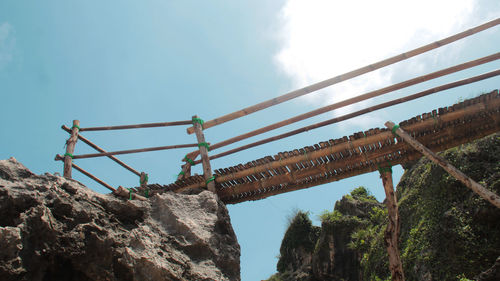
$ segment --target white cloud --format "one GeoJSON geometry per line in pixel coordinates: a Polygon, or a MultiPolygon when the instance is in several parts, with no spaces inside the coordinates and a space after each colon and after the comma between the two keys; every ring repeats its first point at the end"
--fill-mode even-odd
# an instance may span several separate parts
{"type": "Polygon", "coordinates": [[[14,50],[15,40],[13,36],[13,30],[12,26],[8,23],[3,23],[1,24],[0,25],[0,70],[2,70],[8,64],[13,60],[13,54],[14,50]]]}
{"type": "MultiPolygon", "coordinates": [[[[465,24],[469,24],[472,14],[475,9],[475,0],[439,0],[404,1],[398,0],[361,1],[303,0],[288,0],[281,12],[281,21],[279,37],[282,43],[282,48],[276,56],[277,65],[293,80],[295,88],[302,87],[349,71],[445,37],[463,29],[465,24]]],[[[395,73],[394,67],[373,72],[326,89],[325,94],[309,95],[308,101],[317,105],[327,104],[391,84],[395,73]]],[[[409,63],[415,72],[423,72],[427,61],[416,59],[409,63]]]]}

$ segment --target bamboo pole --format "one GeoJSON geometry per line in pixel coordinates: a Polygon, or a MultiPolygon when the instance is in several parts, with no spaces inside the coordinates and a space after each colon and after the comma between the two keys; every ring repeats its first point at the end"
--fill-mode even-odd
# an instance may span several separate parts
{"type": "MultiPolygon", "coordinates": [[[[126,169],[130,171],[140,177],[142,175],[138,171],[132,168],[117,158],[111,155],[107,156],[107,157],[114,161],[126,169]]],[[[106,151],[89,140],[81,135],[82,134],[78,134],[78,139],[82,141],[96,150],[103,153],[104,153],[108,152],[106,151]]],[[[61,128],[69,133],[71,133],[71,128],[70,130],[67,126],[63,125],[61,128]]]]}
{"type": "MultiPolygon", "coordinates": [[[[74,154],[73,159],[80,159],[91,158],[107,156],[114,155],[126,154],[137,153],[154,151],[181,148],[195,147],[198,145],[196,144],[184,144],[180,145],[175,145],[167,146],[155,147],[139,149],[126,150],[110,152],[89,154],[75,155],[74,154]]],[[[57,158],[56,156],[56,160],[61,160],[57,158]]]]}
{"type": "Polygon", "coordinates": [[[216,193],[215,184],[215,178],[213,178],[212,171],[208,154],[208,147],[204,145],[206,144],[202,126],[201,122],[195,122],[195,120],[201,120],[196,114],[193,118],[193,126],[194,126],[197,139],[203,167],[205,182],[207,189],[215,193],[216,193]]]}
{"type": "MultiPolygon", "coordinates": [[[[440,47],[477,33],[500,24],[500,17],[491,21],[462,32],[456,34],[446,38],[395,56],[375,63],[346,73],[334,77],[314,84],[288,93],[283,95],[240,110],[211,120],[204,123],[203,128],[206,129],[253,113],[284,102],[313,92],[338,83],[384,67],[407,59],[440,47]]],[[[187,130],[188,134],[194,133],[194,127],[189,127],[187,130]]]]}
{"type": "MultiPolygon", "coordinates": [[[[330,146],[311,152],[306,155],[303,154],[291,157],[257,166],[247,170],[239,171],[231,175],[224,175],[220,176],[215,180],[218,182],[223,182],[232,178],[240,178],[253,173],[261,172],[283,166],[303,161],[307,161],[309,156],[310,159],[315,159],[323,156],[340,152],[350,148],[352,146],[357,147],[377,142],[391,137],[391,132],[387,131],[364,138],[352,141],[351,143],[344,143],[332,146],[330,146]]],[[[433,126],[436,122],[441,123],[450,121],[465,116],[470,116],[482,111],[494,109],[500,107],[500,98],[496,98],[484,103],[480,103],[467,107],[463,109],[441,115],[434,118],[425,120],[421,122],[405,126],[405,129],[410,130],[417,130],[429,126],[433,126]]]]}
{"type": "Polygon", "coordinates": [[[387,207],[389,220],[384,235],[384,241],[387,249],[389,260],[389,269],[390,269],[393,281],[405,281],[404,274],[402,267],[402,264],[399,253],[398,244],[400,228],[400,220],[398,210],[397,199],[394,193],[394,190],[392,176],[392,170],[390,167],[380,168],[380,176],[382,179],[386,197],[385,203],[387,207]]]}
{"type": "Polygon", "coordinates": [[[66,152],[64,156],[64,167],[63,174],[65,178],[71,179],[72,177],[72,163],[74,150],[76,143],[78,139],[78,132],[80,123],[79,120],[73,120],[73,126],[72,126],[70,138],[67,140],[66,145],[66,152]]]}
{"type": "Polygon", "coordinates": [[[92,179],[100,184],[113,192],[117,191],[116,190],[116,189],[111,186],[98,178],[91,174],[85,170],[76,165],[77,164],[72,163],[72,166],[77,170],[88,177],[92,179]]]}
{"type": "Polygon", "coordinates": [[[193,123],[189,120],[187,121],[180,121],[168,122],[150,123],[140,124],[130,125],[108,126],[98,127],[94,127],[82,128],[81,127],[80,132],[87,131],[93,131],[114,130],[132,129],[145,128],[160,127],[173,126],[186,125],[190,125],[193,123]]]}
{"type": "Polygon", "coordinates": [[[396,134],[402,138],[410,145],[415,149],[420,152],[424,155],[428,157],[431,161],[437,164],[450,174],[460,181],[466,186],[474,192],[498,208],[500,208],[500,196],[492,192],[466,175],[456,168],[443,158],[437,155],[423,145],[408,134],[403,130],[390,121],[386,121],[385,125],[396,134]]]}
{"type": "MultiPolygon", "coordinates": [[[[360,110],[352,113],[347,114],[311,125],[307,126],[285,133],[248,144],[217,154],[210,156],[210,160],[216,159],[222,157],[254,147],[282,139],[318,128],[336,123],[346,120],[368,113],[385,108],[406,102],[432,94],[460,86],[476,82],[500,75],[500,69],[493,71],[469,78],[457,81],[422,91],[412,95],[396,99],[360,110]]],[[[198,164],[201,160],[197,160],[194,164],[198,164]]],[[[213,146],[217,148],[217,143],[213,146]]]]}

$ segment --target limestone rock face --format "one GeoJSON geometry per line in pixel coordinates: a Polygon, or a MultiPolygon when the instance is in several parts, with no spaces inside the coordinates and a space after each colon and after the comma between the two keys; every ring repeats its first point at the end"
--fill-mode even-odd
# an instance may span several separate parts
{"type": "Polygon", "coordinates": [[[0,280],[222,280],[240,280],[240,248],[231,225],[227,209],[211,192],[205,191],[195,195],[168,193],[153,196],[149,201],[126,200],[94,192],[78,182],[49,174],[35,175],[13,158],[0,161],[0,280]]]}

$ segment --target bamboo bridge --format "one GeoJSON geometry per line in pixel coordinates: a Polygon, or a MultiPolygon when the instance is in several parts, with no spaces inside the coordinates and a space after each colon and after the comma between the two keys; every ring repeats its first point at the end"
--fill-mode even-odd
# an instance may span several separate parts
{"type": "MultiPolygon", "coordinates": [[[[386,128],[376,128],[335,139],[326,140],[303,148],[281,152],[242,164],[212,170],[210,160],[222,157],[254,147],[343,121],[358,116],[450,89],[499,76],[500,69],[445,84],[331,119],[326,120],[216,154],[212,154],[214,150],[325,113],[353,104],[464,70],[489,63],[500,59],[499,52],[423,75],[310,111],[213,144],[205,141],[204,130],[251,114],[256,112],[327,87],[422,54],[496,26],[500,24],[500,17],[481,25],[409,51],[357,69],[205,122],[196,115],[190,120],[130,125],[80,128],[79,120],[74,120],[72,128],[61,126],[70,134],[64,155],[56,155],[55,160],[64,161],[64,177],[71,178],[72,167],[93,179],[117,195],[144,200],[151,194],[169,191],[182,192],[192,189],[205,188],[217,194],[224,203],[231,204],[261,199],[274,195],[311,187],[374,171],[381,167],[407,163],[422,156],[400,137],[386,128]],[[196,134],[196,143],[173,145],[108,152],[83,136],[81,132],[94,131],[135,129],[168,126],[188,126],[187,134],[196,134]],[[148,173],[138,171],[118,159],[115,155],[191,147],[198,149],[182,158],[184,162],[176,182],[165,185],[148,183],[148,173]],[[73,160],[94,157],[108,157],[140,178],[140,186],[126,189],[120,186],[116,189],[75,164],[73,160]],[[79,139],[99,152],[93,154],[73,155],[76,143],[79,139]],[[201,162],[204,174],[191,176],[191,167],[201,162]]],[[[436,109],[401,122],[399,126],[426,147],[437,152],[500,131],[500,94],[496,91],[447,107],[436,109]]]]}
{"type": "MultiPolygon", "coordinates": [[[[261,199],[274,195],[311,187],[378,170],[380,166],[403,164],[420,158],[422,155],[386,128],[375,128],[336,139],[332,139],[299,149],[287,151],[223,169],[215,169],[216,190],[221,200],[228,204],[261,199]]],[[[400,123],[400,127],[427,147],[434,151],[440,151],[463,144],[496,132],[500,131],[500,99],[499,90],[449,106],[416,116],[400,123]]],[[[205,178],[201,175],[188,177],[168,185],[153,184],[148,186],[155,192],[161,192],[168,190],[179,192],[186,189],[205,187],[205,178]]]]}

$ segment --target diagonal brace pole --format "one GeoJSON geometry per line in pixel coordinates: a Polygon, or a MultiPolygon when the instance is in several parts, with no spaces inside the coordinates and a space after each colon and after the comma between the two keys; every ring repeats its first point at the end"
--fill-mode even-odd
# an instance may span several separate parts
{"type": "Polygon", "coordinates": [[[450,174],[460,181],[474,192],[500,209],[500,196],[499,196],[486,188],[469,177],[456,168],[443,158],[437,155],[429,149],[422,144],[416,140],[403,130],[397,125],[390,121],[387,121],[385,124],[393,133],[399,136],[415,149],[420,152],[427,157],[432,161],[440,166],[450,174]]]}

